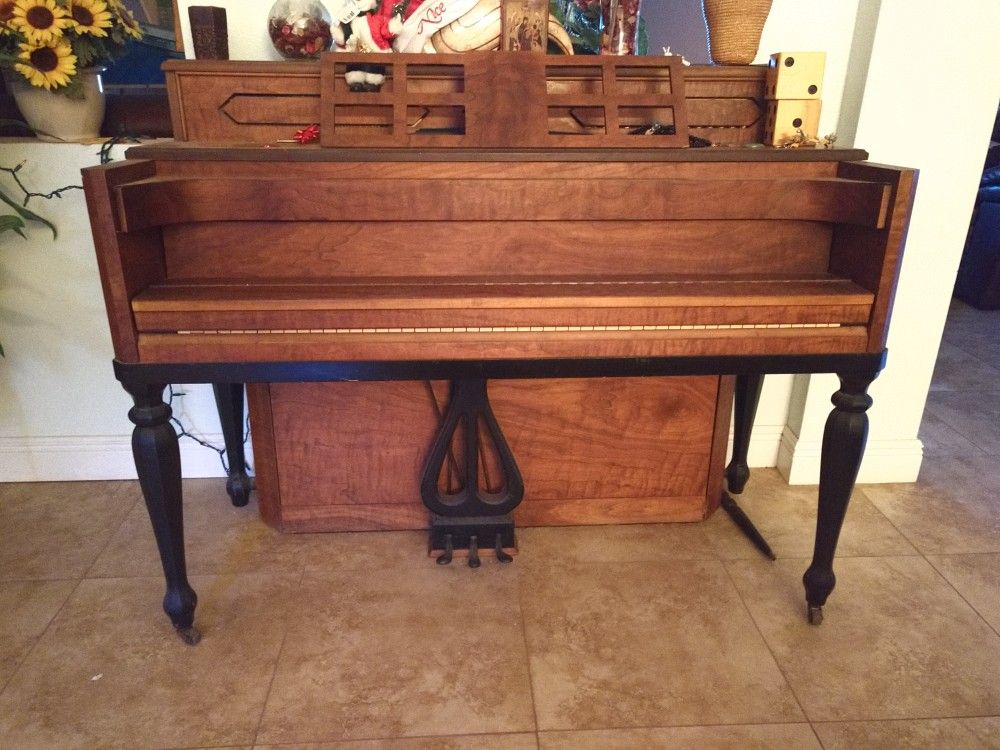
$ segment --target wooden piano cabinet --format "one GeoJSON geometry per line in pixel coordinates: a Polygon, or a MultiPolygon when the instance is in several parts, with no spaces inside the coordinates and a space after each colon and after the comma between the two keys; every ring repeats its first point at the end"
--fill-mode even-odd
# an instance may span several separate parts
{"type": "MultiPolygon", "coordinates": [[[[732,404],[732,378],[703,377],[491,381],[490,402],[524,477],[525,499],[513,514],[517,525],[601,524],[703,520],[718,506],[732,404]]],[[[248,386],[259,503],[264,519],[284,531],[348,531],[428,528],[429,515],[420,498],[420,471],[447,397],[447,383],[411,381],[390,383],[285,383],[248,386]]]]}
{"type": "MultiPolygon", "coordinates": [[[[115,352],[115,375],[132,397],[136,465],[168,584],[163,606],[184,639],[194,641],[195,596],[185,569],[179,451],[163,394],[167,383],[212,383],[231,395],[243,382],[251,385],[259,489],[267,522],[285,528],[423,526],[427,513],[413,502],[412,479],[431,432],[435,433],[419,495],[430,509],[453,425],[490,413],[482,386],[488,383],[493,409],[522,468],[527,497],[519,508],[508,493],[494,506],[517,511],[521,524],[702,517],[719,497],[733,377],[749,382],[768,373],[835,373],[841,381],[824,434],[814,554],[804,579],[809,620],[816,623],[835,584],[833,557],[867,434],[868,387],[884,365],[886,335],[915,181],[914,170],[869,164],[863,150],[691,149],[369,149],[181,143],[131,148],[125,162],[90,168],[83,175],[115,352]],[[451,380],[454,395],[440,431],[421,382],[451,380]]],[[[316,68],[287,67],[308,80],[298,89],[315,105],[316,68]]],[[[173,82],[185,97],[197,89],[198,75],[173,82]]],[[[202,124],[220,116],[217,104],[206,102],[202,124]]],[[[192,129],[202,115],[174,112],[192,129]]],[[[465,445],[465,465],[476,463],[474,446],[465,445]]],[[[224,80],[211,90],[213,97],[233,88],[224,80]]]]}

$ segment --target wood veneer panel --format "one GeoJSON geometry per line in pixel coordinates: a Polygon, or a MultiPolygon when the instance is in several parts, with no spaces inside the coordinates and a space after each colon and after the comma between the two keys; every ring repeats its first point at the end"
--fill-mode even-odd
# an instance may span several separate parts
{"type": "Polygon", "coordinates": [[[126,363],[138,360],[137,330],[131,313],[130,301],[135,294],[153,283],[163,281],[165,274],[161,235],[157,229],[137,233],[123,234],[120,230],[116,205],[116,188],[120,185],[134,180],[147,178],[155,174],[155,164],[150,161],[130,161],[122,163],[92,167],[81,170],[106,307],[116,358],[126,363]]]}
{"type": "MultiPolygon", "coordinates": [[[[540,159],[536,151],[519,161],[504,160],[509,152],[476,152],[457,161],[436,161],[431,158],[436,152],[423,152],[429,156],[426,161],[401,160],[389,162],[374,158],[385,154],[376,151],[368,162],[358,158],[359,150],[331,150],[332,154],[355,157],[344,160],[305,160],[263,159],[259,161],[219,160],[198,156],[204,149],[187,149],[193,160],[161,157],[157,164],[157,174],[162,177],[271,179],[336,180],[355,180],[375,172],[380,178],[451,179],[509,178],[530,179],[542,176],[552,179],[742,178],[836,178],[838,165],[835,161],[745,161],[740,159],[743,153],[726,152],[734,158],[711,161],[692,159],[688,162],[628,159],[628,154],[615,154],[606,162],[590,160],[567,161],[563,152],[560,159],[540,159]]],[[[328,155],[326,151],[290,152],[308,154],[328,155]]],[[[233,150],[228,149],[217,153],[231,155],[233,150]]],[[[290,154],[284,150],[274,156],[290,154]]],[[[134,148],[138,154],[146,149],[134,148]]]]}
{"type": "Polygon", "coordinates": [[[281,528],[281,515],[279,469],[278,457],[275,448],[275,437],[269,384],[247,384],[246,388],[253,443],[253,455],[255,471],[255,488],[260,515],[267,524],[277,528],[281,528]]]}
{"type": "Polygon", "coordinates": [[[466,180],[373,179],[347,182],[278,180],[153,178],[124,185],[118,189],[122,223],[128,232],[168,224],[211,221],[270,220],[301,221],[405,221],[417,218],[426,221],[517,221],[529,216],[535,221],[696,220],[809,220],[879,227],[884,220],[887,184],[843,179],[795,179],[576,180],[528,179],[466,180]]]}
{"type": "Polygon", "coordinates": [[[890,312],[894,296],[917,178],[916,170],[865,163],[845,163],[840,165],[839,173],[846,177],[877,180],[889,186],[886,210],[886,221],[876,228],[836,226],[831,252],[830,267],[832,272],[851,278],[858,284],[875,293],[870,324],[869,351],[880,351],[885,345],[890,312]]]}
{"type": "MultiPolygon", "coordinates": [[[[526,478],[526,499],[516,514],[519,524],[634,522],[701,519],[706,511],[704,484],[710,458],[719,377],[621,378],[610,389],[606,380],[495,381],[490,384],[491,402],[526,478]]],[[[271,384],[274,449],[283,470],[280,479],[280,525],[287,530],[355,530],[389,528],[427,528],[427,512],[419,499],[419,471],[438,416],[423,382],[393,383],[271,384]]],[[[445,404],[446,383],[434,383],[437,402],[445,404]]]]}
{"type": "Polygon", "coordinates": [[[727,375],[719,378],[718,387],[716,417],[713,427],[712,449],[706,486],[707,509],[706,517],[717,509],[721,502],[721,494],[725,481],[724,476],[733,410],[736,377],[727,375]]]}
{"type": "Polygon", "coordinates": [[[581,277],[619,275],[624,268],[635,274],[672,275],[707,269],[718,275],[765,273],[771,275],[825,272],[829,264],[830,226],[816,222],[729,221],[725,222],[601,222],[547,223],[543,228],[532,222],[401,222],[378,223],[340,222],[334,226],[318,222],[219,222],[177,225],[163,228],[168,278],[173,281],[296,281],[373,276],[399,277],[488,276],[546,277],[571,273],[581,277]]]}
{"type": "Polygon", "coordinates": [[[861,325],[835,328],[809,329],[686,330],[659,332],[584,332],[572,334],[553,332],[474,334],[342,334],[140,334],[139,339],[140,358],[144,362],[356,361],[464,359],[509,359],[723,355],[814,354],[857,353],[866,351],[867,329],[861,325]]]}

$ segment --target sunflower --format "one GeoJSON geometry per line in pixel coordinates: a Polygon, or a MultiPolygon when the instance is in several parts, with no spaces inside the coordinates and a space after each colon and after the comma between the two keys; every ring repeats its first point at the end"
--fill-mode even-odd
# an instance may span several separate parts
{"type": "Polygon", "coordinates": [[[64,8],[57,5],[54,0],[16,0],[10,25],[23,33],[28,43],[32,45],[47,45],[54,42],[62,36],[62,30],[72,25],[73,21],[64,8]]]}
{"type": "Polygon", "coordinates": [[[115,11],[122,26],[122,29],[126,35],[134,39],[139,40],[144,36],[141,28],[130,10],[112,0],[112,7],[115,11]]]}
{"type": "Polygon", "coordinates": [[[35,46],[28,44],[21,44],[21,52],[18,58],[21,62],[16,63],[14,67],[20,73],[34,86],[43,87],[49,90],[59,86],[66,86],[76,71],[77,56],[73,54],[69,41],[59,40],[51,45],[35,46]]]}
{"type": "Polygon", "coordinates": [[[0,0],[0,24],[6,25],[13,18],[15,6],[15,0],[0,0]]]}
{"type": "Polygon", "coordinates": [[[73,22],[72,29],[79,34],[88,34],[98,37],[104,37],[108,35],[105,29],[112,27],[112,17],[104,0],[71,0],[69,7],[69,13],[73,22]]]}

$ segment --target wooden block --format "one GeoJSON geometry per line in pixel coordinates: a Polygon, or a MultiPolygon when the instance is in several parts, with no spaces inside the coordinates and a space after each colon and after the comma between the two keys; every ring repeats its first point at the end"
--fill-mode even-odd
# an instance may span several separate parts
{"type": "Polygon", "coordinates": [[[767,99],[774,100],[793,99],[822,99],[822,85],[825,63],[825,52],[783,52],[771,55],[766,79],[765,94],[767,99]]]}
{"type": "Polygon", "coordinates": [[[818,136],[819,121],[821,110],[821,100],[781,100],[768,102],[768,111],[764,134],[764,143],[770,145],[780,145],[785,141],[794,137],[800,129],[806,136],[814,137],[818,136]]]}
{"type": "Polygon", "coordinates": [[[209,6],[191,6],[188,10],[195,56],[198,59],[229,60],[227,15],[225,8],[209,6]]]}

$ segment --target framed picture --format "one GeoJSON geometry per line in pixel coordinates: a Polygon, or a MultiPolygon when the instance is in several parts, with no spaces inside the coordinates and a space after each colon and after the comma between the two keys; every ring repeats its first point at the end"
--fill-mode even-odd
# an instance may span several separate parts
{"type": "Polygon", "coordinates": [[[547,33],[549,0],[501,0],[503,25],[501,49],[508,51],[524,51],[544,54],[547,49],[547,33]]]}
{"type": "Polygon", "coordinates": [[[124,4],[133,14],[142,27],[145,41],[150,44],[177,50],[181,50],[181,37],[178,21],[177,0],[123,0],[124,4]]]}

